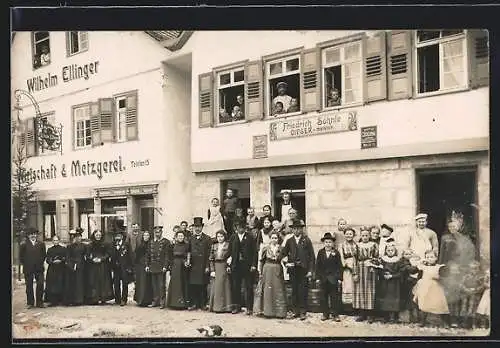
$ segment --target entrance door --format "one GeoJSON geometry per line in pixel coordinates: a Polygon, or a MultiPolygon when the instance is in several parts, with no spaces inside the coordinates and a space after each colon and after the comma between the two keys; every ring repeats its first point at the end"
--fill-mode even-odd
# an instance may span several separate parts
{"type": "Polygon", "coordinates": [[[222,196],[220,201],[221,206],[225,198],[225,194],[227,189],[232,189],[235,196],[239,199],[241,207],[243,210],[243,214],[246,218],[247,209],[250,205],[250,179],[235,179],[233,180],[227,180],[221,182],[221,192],[222,196]]]}
{"type": "Polygon", "coordinates": [[[153,231],[154,223],[154,208],[148,207],[142,207],[140,211],[141,223],[141,229],[144,231],[148,231],[152,232],[153,231]]]}
{"type": "Polygon", "coordinates": [[[439,238],[446,232],[447,220],[453,210],[462,212],[464,216],[465,231],[469,231],[472,240],[476,245],[476,231],[478,231],[477,221],[476,168],[471,166],[470,168],[427,170],[417,171],[418,185],[418,204],[419,212],[426,212],[428,215],[428,227],[436,232],[439,238]]]}
{"type": "Polygon", "coordinates": [[[293,202],[295,208],[298,212],[298,217],[306,222],[305,197],[305,175],[300,175],[296,176],[292,176],[276,177],[271,178],[273,199],[273,214],[277,219],[281,219],[281,216],[278,216],[280,212],[281,206],[281,195],[282,191],[286,190],[291,191],[291,198],[293,202]]]}

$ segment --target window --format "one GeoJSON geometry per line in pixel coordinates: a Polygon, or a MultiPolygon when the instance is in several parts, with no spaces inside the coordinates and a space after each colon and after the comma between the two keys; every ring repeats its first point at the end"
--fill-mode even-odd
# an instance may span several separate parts
{"type": "Polygon", "coordinates": [[[127,126],[126,122],[127,108],[127,102],[126,97],[120,97],[116,99],[116,141],[121,142],[126,141],[126,136],[127,126]]]}
{"type": "Polygon", "coordinates": [[[44,66],[49,65],[51,61],[50,56],[50,51],[49,32],[43,31],[36,31],[32,33],[32,46],[33,64],[33,68],[37,69],[44,66]]]}
{"type": "Polygon", "coordinates": [[[43,229],[42,227],[43,235],[43,240],[50,240],[56,235],[57,229],[56,206],[56,201],[41,201],[41,214],[43,217],[43,229]]]}
{"type": "Polygon", "coordinates": [[[67,40],[67,50],[68,56],[83,52],[88,50],[88,32],[84,31],[69,31],[66,36],[67,40]]]}
{"type": "Polygon", "coordinates": [[[417,86],[417,90],[419,94],[448,90],[459,89],[467,86],[467,49],[465,35],[463,30],[416,30],[417,86]]]}
{"type": "Polygon", "coordinates": [[[92,142],[91,132],[90,113],[90,104],[79,107],[73,109],[74,125],[74,144],[75,148],[83,148],[91,146],[92,142]]]}
{"type": "Polygon", "coordinates": [[[235,69],[217,73],[217,94],[216,94],[218,109],[218,120],[219,124],[242,120],[245,119],[244,111],[245,106],[244,101],[244,90],[245,78],[244,69],[243,67],[235,69]]]}
{"type": "Polygon", "coordinates": [[[362,102],[363,98],[362,59],[362,54],[361,41],[327,48],[322,51],[323,89],[323,106],[326,108],[348,105],[362,102]]]}
{"type": "Polygon", "coordinates": [[[266,83],[268,97],[267,102],[267,114],[271,116],[278,116],[302,111],[301,110],[300,97],[300,56],[297,55],[267,62],[266,65],[266,83]]]}

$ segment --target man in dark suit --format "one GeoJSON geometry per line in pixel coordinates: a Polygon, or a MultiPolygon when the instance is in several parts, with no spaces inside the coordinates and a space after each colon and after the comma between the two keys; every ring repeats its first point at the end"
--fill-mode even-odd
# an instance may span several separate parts
{"type": "Polygon", "coordinates": [[[166,293],[166,273],[170,268],[172,257],[172,247],[170,241],[167,239],[162,237],[162,232],[163,226],[154,226],[154,236],[150,243],[150,248],[146,260],[146,271],[151,273],[153,292],[153,302],[149,307],[160,307],[161,310],[165,307],[166,293]]]}
{"type": "Polygon", "coordinates": [[[207,302],[207,287],[209,280],[209,260],[211,244],[211,238],[206,234],[202,232],[203,226],[203,217],[196,217],[193,219],[194,231],[189,240],[190,256],[189,286],[188,288],[190,303],[189,310],[200,309],[205,309],[207,302]]]}
{"type": "Polygon", "coordinates": [[[340,293],[339,289],[342,283],[343,273],[341,260],[339,252],[335,250],[334,246],[335,238],[331,233],[327,232],[321,240],[324,244],[324,247],[318,251],[316,262],[316,268],[315,275],[317,284],[320,286],[322,293],[320,301],[323,314],[321,321],[327,320],[331,314],[333,319],[336,321],[340,321],[338,315],[340,310],[341,302],[340,293]]]}
{"type": "Polygon", "coordinates": [[[223,201],[222,210],[225,229],[230,237],[233,233],[233,226],[235,218],[237,208],[241,208],[241,203],[239,199],[234,194],[234,190],[229,187],[226,191],[226,197],[223,201]]]}
{"type": "Polygon", "coordinates": [[[128,285],[131,280],[133,267],[132,262],[132,257],[129,244],[124,241],[122,231],[115,231],[114,241],[111,254],[113,277],[113,283],[115,299],[115,303],[124,306],[127,304],[128,296],[128,285]]]}
{"type": "Polygon", "coordinates": [[[312,243],[309,237],[305,236],[303,230],[305,225],[301,220],[296,220],[290,225],[293,235],[286,242],[282,251],[282,256],[287,258],[286,266],[290,277],[290,281],[292,285],[292,305],[295,318],[300,317],[300,320],[306,320],[306,313],[308,294],[308,281],[312,278],[312,274],[314,269],[315,258],[312,243]]]}
{"type": "Polygon", "coordinates": [[[256,240],[252,235],[246,231],[246,222],[236,219],[233,225],[235,232],[230,238],[231,262],[231,290],[233,306],[232,313],[235,314],[241,311],[242,304],[241,291],[243,282],[245,287],[245,303],[247,316],[252,314],[254,295],[253,287],[255,280],[255,276],[257,260],[256,240]]]}
{"type": "MultiPolygon", "coordinates": [[[[139,224],[136,222],[134,222],[131,227],[132,227],[132,231],[126,235],[125,243],[129,245],[131,256],[131,260],[135,260],[135,251],[138,246],[142,243],[142,235],[139,224]]],[[[131,277],[128,281],[133,282],[135,281],[135,276],[133,271],[132,270],[131,277]]]]}
{"type": "Polygon", "coordinates": [[[28,308],[33,308],[34,304],[37,307],[43,308],[44,278],[44,263],[46,256],[46,248],[44,243],[37,240],[38,230],[29,227],[28,232],[28,239],[22,242],[20,246],[20,261],[23,267],[23,272],[25,279],[27,302],[28,308]],[[33,290],[33,279],[36,279],[36,304],[35,301],[33,290]]]}

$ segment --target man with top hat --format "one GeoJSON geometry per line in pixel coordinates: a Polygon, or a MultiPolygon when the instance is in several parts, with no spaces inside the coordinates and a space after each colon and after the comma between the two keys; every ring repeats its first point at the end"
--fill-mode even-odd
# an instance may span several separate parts
{"type": "Polygon", "coordinates": [[[317,255],[316,262],[315,275],[317,284],[320,286],[321,292],[320,304],[322,309],[323,315],[321,320],[327,320],[331,316],[336,321],[340,321],[338,316],[341,309],[341,287],[343,276],[343,268],[339,252],[335,248],[335,237],[328,231],[321,239],[325,246],[319,250],[317,255]]]}
{"type": "Polygon", "coordinates": [[[438,238],[436,232],[426,227],[428,215],[425,213],[418,213],[415,218],[416,224],[415,228],[411,229],[406,241],[403,245],[405,249],[411,249],[415,255],[419,256],[423,260],[425,257],[425,252],[429,250],[433,250],[437,255],[439,251],[439,245],[438,238]]]}
{"type": "Polygon", "coordinates": [[[146,272],[150,272],[151,276],[153,292],[153,303],[148,307],[160,307],[160,309],[165,308],[166,294],[166,273],[169,271],[172,258],[171,251],[172,253],[172,247],[170,241],[162,236],[163,226],[158,225],[153,228],[154,232],[150,244],[146,259],[146,272]]]}
{"type": "Polygon", "coordinates": [[[124,241],[123,234],[123,230],[117,229],[114,233],[114,237],[111,252],[111,263],[113,275],[113,284],[115,300],[115,304],[119,304],[120,306],[124,306],[127,304],[128,294],[128,285],[131,280],[133,267],[132,260],[132,256],[129,244],[124,241]]]}
{"type": "Polygon", "coordinates": [[[65,289],[65,304],[78,306],[83,304],[85,299],[85,278],[86,274],[85,269],[85,257],[87,250],[86,245],[82,243],[81,238],[84,230],[78,226],[73,232],[72,237],[70,234],[71,243],[67,248],[66,266],[65,289]]]}
{"type": "Polygon", "coordinates": [[[290,106],[292,98],[291,96],[287,95],[287,89],[288,85],[285,81],[281,81],[276,84],[276,86],[278,95],[277,96],[273,98],[273,110],[275,105],[279,102],[281,102],[283,106],[283,109],[285,113],[287,112],[290,106]]]}
{"type": "Polygon", "coordinates": [[[306,320],[306,313],[308,294],[308,281],[311,280],[315,264],[315,256],[311,240],[304,233],[305,224],[299,220],[295,220],[290,226],[293,236],[287,240],[282,251],[282,255],[287,258],[286,266],[289,274],[292,287],[292,305],[295,318],[300,317],[300,320],[306,320]]]}
{"type": "Polygon", "coordinates": [[[189,239],[190,265],[188,288],[190,306],[188,308],[189,310],[200,309],[206,309],[208,296],[207,293],[207,287],[209,280],[209,258],[212,239],[206,234],[202,232],[204,226],[202,217],[194,217],[193,222],[193,233],[189,239]]]}
{"type": "Polygon", "coordinates": [[[232,314],[240,313],[243,303],[246,308],[246,314],[249,315],[253,314],[254,290],[253,288],[256,277],[257,255],[257,247],[255,238],[247,230],[245,221],[236,219],[233,225],[235,232],[230,238],[229,244],[231,259],[231,276],[232,314]],[[244,303],[241,295],[243,283],[244,287],[245,298],[244,303]]]}
{"type": "Polygon", "coordinates": [[[44,279],[44,263],[46,256],[46,248],[44,243],[37,240],[38,232],[35,228],[29,228],[27,232],[27,240],[23,241],[20,246],[20,261],[23,269],[22,269],[25,279],[27,302],[28,309],[36,305],[36,307],[43,307],[44,279]],[[33,292],[33,280],[36,279],[36,285],[35,296],[33,292]]]}

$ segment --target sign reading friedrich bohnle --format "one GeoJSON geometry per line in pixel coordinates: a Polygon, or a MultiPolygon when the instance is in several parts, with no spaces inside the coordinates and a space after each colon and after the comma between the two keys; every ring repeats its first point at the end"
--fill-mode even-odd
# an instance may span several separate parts
{"type": "Polygon", "coordinates": [[[271,122],[270,127],[270,140],[273,141],[316,135],[341,132],[354,131],[358,129],[357,124],[357,114],[354,110],[347,112],[342,112],[328,113],[302,118],[291,120],[282,120],[271,122]]]}

